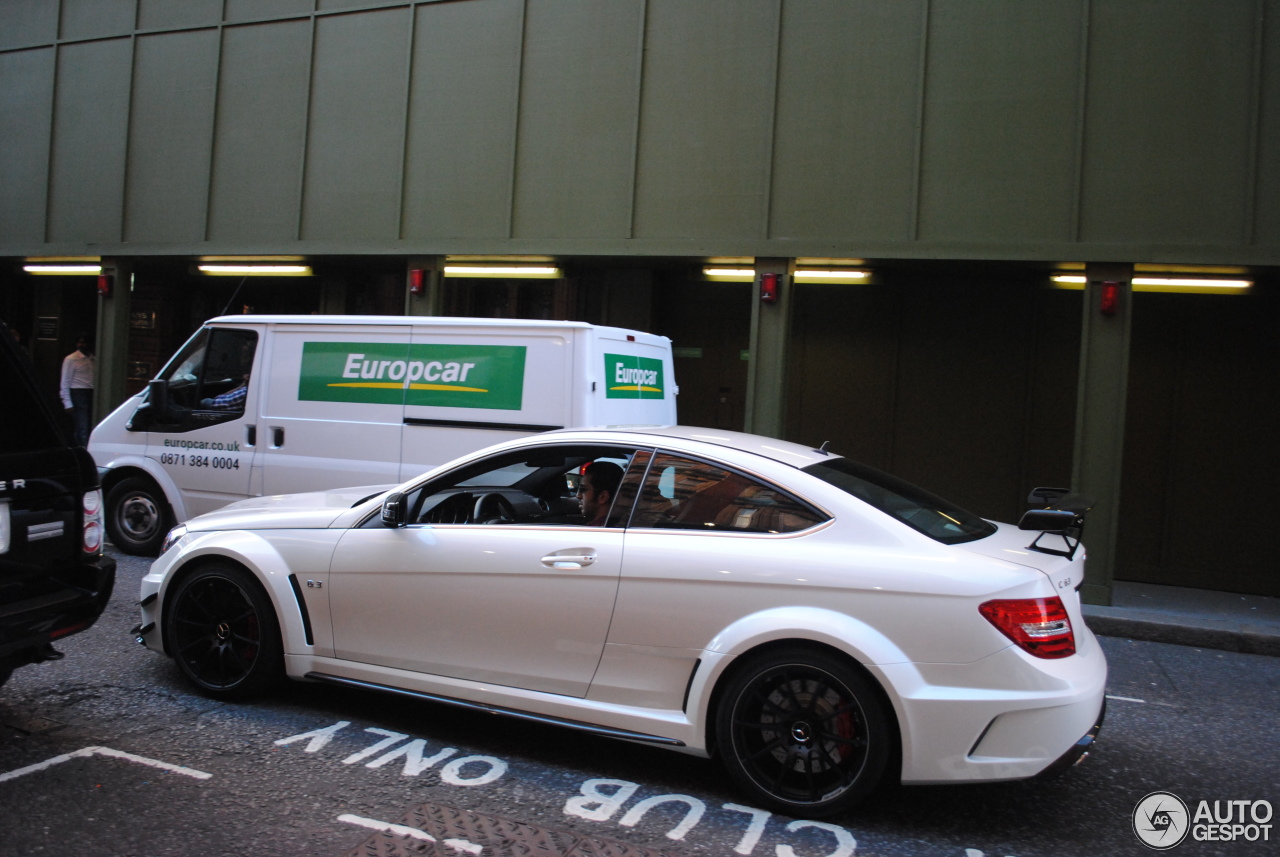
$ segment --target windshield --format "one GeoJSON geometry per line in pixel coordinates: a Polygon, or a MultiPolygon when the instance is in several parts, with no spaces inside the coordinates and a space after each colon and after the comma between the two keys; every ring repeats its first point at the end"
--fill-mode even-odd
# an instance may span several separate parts
{"type": "Polygon", "coordinates": [[[835,458],[830,461],[808,466],[802,470],[839,488],[937,541],[947,544],[955,544],[981,539],[995,532],[995,526],[963,509],[931,493],[883,472],[844,458],[835,458]]]}

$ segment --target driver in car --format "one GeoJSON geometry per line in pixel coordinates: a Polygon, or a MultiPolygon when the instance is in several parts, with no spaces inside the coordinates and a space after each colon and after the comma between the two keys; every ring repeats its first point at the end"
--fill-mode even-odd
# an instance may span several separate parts
{"type": "Polygon", "coordinates": [[[589,464],[584,468],[578,489],[578,497],[583,517],[587,519],[587,526],[605,526],[611,504],[623,477],[623,469],[611,461],[597,461],[589,464]]]}

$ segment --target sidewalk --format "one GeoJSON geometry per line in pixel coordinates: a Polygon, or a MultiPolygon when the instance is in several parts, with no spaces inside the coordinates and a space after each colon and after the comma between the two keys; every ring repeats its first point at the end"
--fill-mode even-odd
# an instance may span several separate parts
{"type": "Polygon", "coordinates": [[[1273,656],[1280,656],[1280,598],[1130,582],[1114,582],[1113,587],[1113,605],[1108,607],[1084,605],[1085,621],[1095,634],[1273,656]]]}

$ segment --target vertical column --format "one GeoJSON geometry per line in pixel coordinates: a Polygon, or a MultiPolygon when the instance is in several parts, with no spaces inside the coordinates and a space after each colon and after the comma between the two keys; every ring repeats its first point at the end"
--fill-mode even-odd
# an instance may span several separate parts
{"type": "Polygon", "coordinates": [[[443,316],[443,278],[444,256],[418,256],[407,259],[404,315],[409,316],[443,316]]]}
{"type": "Polygon", "coordinates": [[[1080,594],[1086,603],[1106,605],[1111,602],[1120,495],[1129,356],[1132,265],[1110,264],[1089,264],[1086,269],[1087,283],[1084,300],[1072,482],[1072,490],[1095,498],[1096,504],[1086,520],[1085,542],[1088,552],[1087,577],[1080,594]]]}
{"type": "Polygon", "coordinates": [[[93,419],[95,425],[125,400],[129,350],[130,316],[133,274],[132,260],[127,258],[104,258],[101,263],[102,273],[99,279],[99,287],[96,338],[94,410],[93,419]]]}
{"type": "Polygon", "coordinates": [[[787,356],[792,315],[794,260],[783,258],[757,258],[755,264],[756,293],[752,309],[745,416],[745,432],[780,438],[784,430],[787,356]]]}

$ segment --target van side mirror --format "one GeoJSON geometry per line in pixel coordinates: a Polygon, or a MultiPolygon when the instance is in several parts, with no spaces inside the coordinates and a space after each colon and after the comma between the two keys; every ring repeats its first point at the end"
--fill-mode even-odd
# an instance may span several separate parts
{"type": "Polygon", "coordinates": [[[384,526],[390,528],[400,528],[406,526],[407,510],[407,502],[404,493],[394,492],[387,495],[382,504],[381,520],[384,526]]]}
{"type": "Polygon", "coordinates": [[[154,379],[148,382],[148,398],[137,408],[126,427],[131,431],[146,431],[158,426],[171,424],[173,420],[170,413],[168,380],[154,379]]]}

